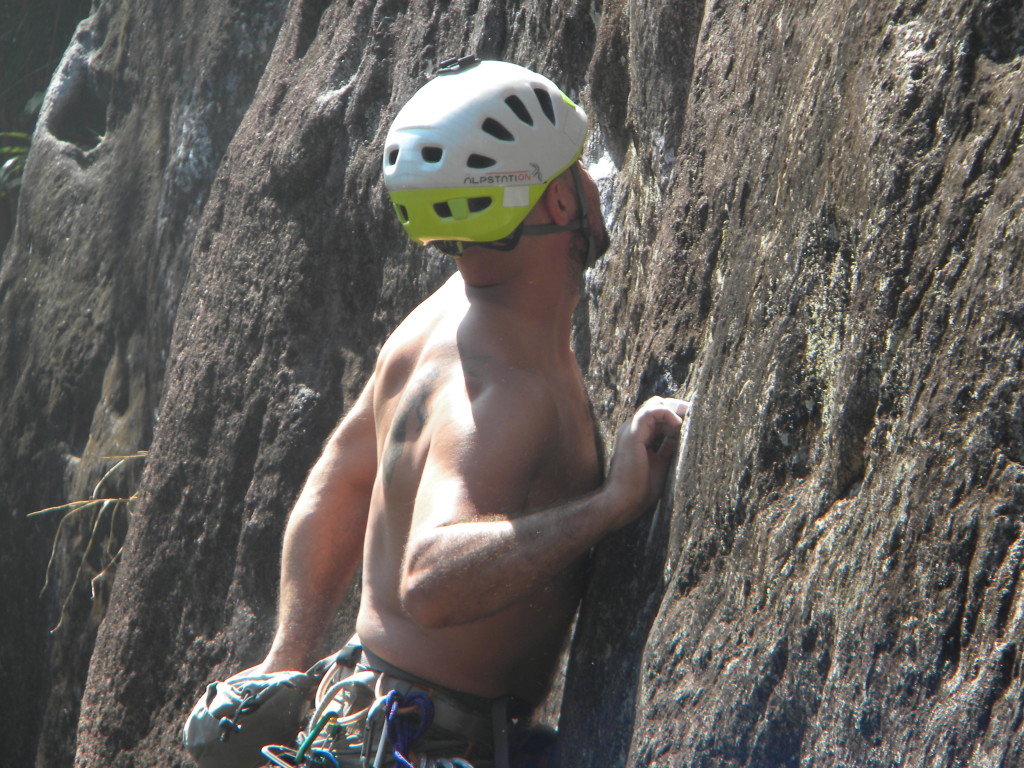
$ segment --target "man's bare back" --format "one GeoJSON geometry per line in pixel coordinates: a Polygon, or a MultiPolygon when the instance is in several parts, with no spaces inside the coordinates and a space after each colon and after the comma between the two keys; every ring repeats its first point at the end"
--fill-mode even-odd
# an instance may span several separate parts
{"type": "Polygon", "coordinates": [[[378,462],[363,553],[363,591],[357,631],[363,643],[381,657],[421,677],[449,687],[487,697],[513,695],[536,703],[546,690],[582,588],[581,557],[547,578],[531,580],[532,574],[497,572],[491,578],[470,560],[457,562],[448,548],[474,545],[456,533],[460,524],[509,525],[506,547],[519,548],[513,526],[518,518],[594,490],[601,480],[595,431],[580,373],[572,355],[525,354],[514,328],[499,337],[487,330],[489,307],[469,304],[461,276],[455,276],[401,325],[381,351],[374,378],[373,406],[378,462]],[[450,539],[435,547],[438,536],[450,539]]]}

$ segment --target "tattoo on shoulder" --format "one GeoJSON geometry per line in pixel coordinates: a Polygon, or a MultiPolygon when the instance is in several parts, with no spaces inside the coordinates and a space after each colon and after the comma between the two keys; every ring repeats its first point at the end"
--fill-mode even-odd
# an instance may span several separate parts
{"type": "Polygon", "coordinates": [[[401,401],[395,414],[387,440],[382,460],[382,467],[385,486],[391,486],[397,464],[404,453],[406,444],[416,441],[422,433],[429,417],[429,401],[435,390],[440,370],[434,369],[419,379],[401,401]]]}

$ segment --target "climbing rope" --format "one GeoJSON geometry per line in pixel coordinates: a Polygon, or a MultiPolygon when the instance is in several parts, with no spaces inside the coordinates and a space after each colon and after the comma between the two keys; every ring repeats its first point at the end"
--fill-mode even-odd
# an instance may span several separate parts
{"type": "MultiPolygon", "coordinates": [[[[383,721],[373,768],[381,768],[387,743],[391,745],[396,768],[415,768],[411,762],[413,745],[428,729],[434,718],[434,705],[427,693],[411,692],[403,696],[397,689],[382,695],[378,678],[377,697],[371,706],[345,716],[341,715],[342,700],[338,697],[342,690],[362,683],[349,678],[331,686],[325,693],[312,718],[309,732],[300,736],[301,743],[296,750],[278,745],[264,746],[262,753],[272,764],[281,768],[298,768],[303,765],[312,768],[339,768],[340,764],[330,745],[334,740],[334,735],[350,725],[360,721],[371,723],[378,718],[383,721]]],[[[444,761],[453,768],[462,768],[469,765],[460,760],[456,762],[444,761]]]]}
{"type": "MultiPolygon", "coordinates": [[[[345,704],[344,694],[354,697],[356,689],[366,687],[365,679],[358,676],[351,676],[343,680],[331,683],[326,691],[318,691],[318,705],[310,721],[309,733],[299,735],[301,742],[297,750],[280,745],[268,745],[262,749],[262,755],[278,768],[296,768],[300,766],[311,768],[340,768],[338,757],[333,753],[331,745],[337,735],[350,726],[360,722],[366,717],[369,707],[342,716],[341,711],[345,704]]],[[[320,687],[328,682],[326,676],[320,687]]]]}
{"type": "Polygon", "coordinates": [[[385,698],[384,705],[386,716],[386,736],[394,747],[393,752],[396,763],[403,768],[415,768],[410,761],[412,744],[422,736],[433,720],[433,702],[425,693],[412,692],[404,696],[396,690],[391,690],[385,698]],[[419,715],[416,723],[410,716],[415,713],[419,715]]]}

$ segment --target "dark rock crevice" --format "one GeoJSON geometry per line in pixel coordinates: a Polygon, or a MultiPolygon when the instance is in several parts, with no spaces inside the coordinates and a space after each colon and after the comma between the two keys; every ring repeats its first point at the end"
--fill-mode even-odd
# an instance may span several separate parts
{"type": "Polygon", "coordinates": [[[45,119],[41,124],[55,140],[75,146],[79,151],[78,157],[84,161],[84,155],[97,147],[105,138],[107,131],[107,115],[112,83],[107,75],[92,66],[92,59],[97,49],[103,45],[105,33],[105,18],[99,13],[82,22],[55,76],[55,80],[48,93],[49,102],[44,108],[45,119]]]}
{"type": "Polygon", "coordinates": [[[324,13],[331,4],[331,0],[303,0],[299,3],[298,18],[298,23],[296,35],[296,43],[295,58],[300,59],[304,58],[317,34],[324,13]]]}
{"type": "Polygon", "coordinates": [[[987,58],[997,64],[1005,64],[1013,61],[1024,55],[1024,8],[1010,0],[990,0],[977,6],[972,26],[976,39],[977,49],[987,58]]]}

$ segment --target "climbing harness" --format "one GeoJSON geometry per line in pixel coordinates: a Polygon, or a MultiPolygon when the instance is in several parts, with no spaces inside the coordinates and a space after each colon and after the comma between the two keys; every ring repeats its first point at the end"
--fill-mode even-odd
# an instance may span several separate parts
{"type": "MultiPolygon", "coordinates": [[[[262,751],[263,757],[278,768],[347,768],[358,765],[362,768],[380,768],[392,764],[397,768],[473,768],[472,764],[462,757],[430,757],[416,752],[417,745],[434,722],[436,705],[429,692],[412,688],[403,692],[389,686],[398,680],[383,672],[368,668],[336,665],[324,676],[316,695],[316,707],[309,721],[309,731],[300,734],[295,748],[279,745],[265,746],[262,751]]],[[[450,716],[453,709],[448,705],[444,712],[450,716]]]]}
{"type": "Polygon", "coordinates": [[[443,688],[397,668],[352,642],[336,654],[319,662],[306,673],[293,672],[257,675],[248,670],[221,682],[211,684],[185,725],[184,743],[202,768],[256,768],[267,765],[282,768],[478,768],[508,768],[509,732],[507,701],[486,699],[443,688]]]}

